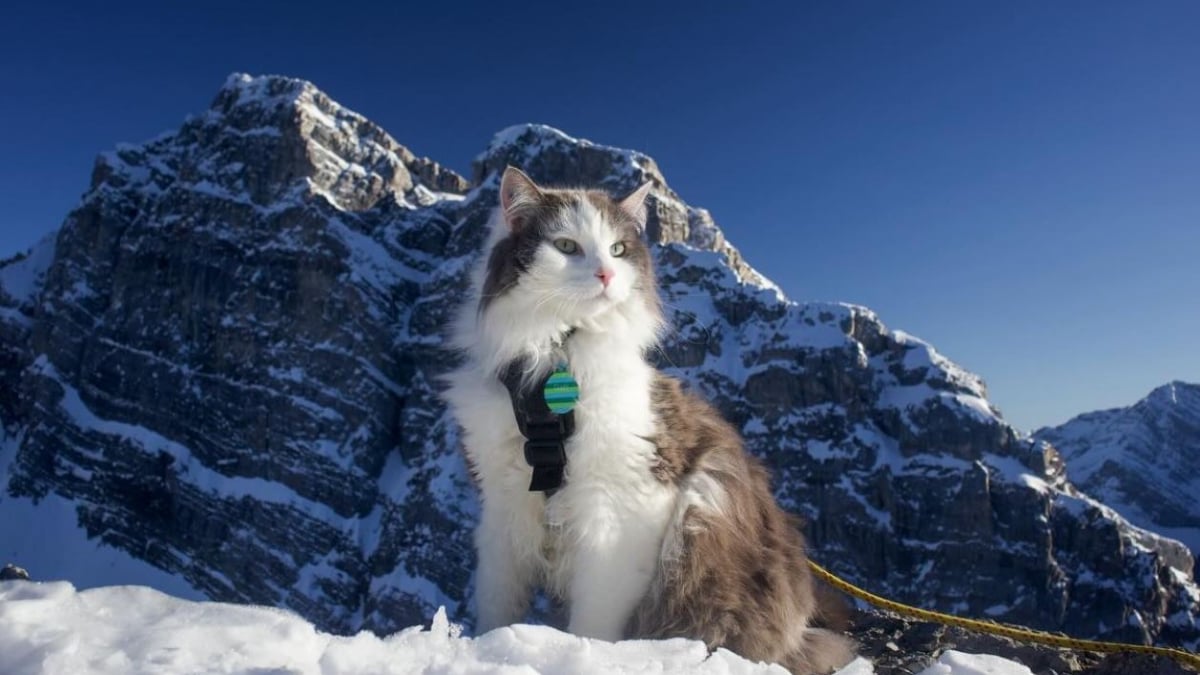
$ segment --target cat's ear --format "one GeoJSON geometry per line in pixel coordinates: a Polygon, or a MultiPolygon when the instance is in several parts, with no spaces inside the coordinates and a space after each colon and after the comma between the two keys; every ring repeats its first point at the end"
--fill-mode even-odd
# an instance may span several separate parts
{"type": "Polygon", "coordinates": [[[652,187],[652,183],[648,180],[630,194],[619,201],[618,206],[627,214],[637,222],[639,232],[644,231],[647,220],[646,206],[645,201],[652,187]]]}
{"type": "Polygon", "coordinates": [[[525,173],[510,164],[502,175],[500,187],[500,201],[505,220],[510,230],[514,232],[518,231],[525,225],[527,208],[540,202],[543,195],[538,185],[525,173]]]}

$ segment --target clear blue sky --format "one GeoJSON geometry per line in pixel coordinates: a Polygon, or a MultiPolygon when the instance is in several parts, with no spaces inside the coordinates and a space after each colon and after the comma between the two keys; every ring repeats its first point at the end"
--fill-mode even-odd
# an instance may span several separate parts
{"type": "Polygon", "coordinates": [[[870,306],[891,326],[916,334],[988,381],[993,400],[1020,429],[1061,422],[1077,412],[1131,403],[1168,379],[1200,380],[1200,2],[756,2],[739,11],[704,2],[651,5],[609,3],[570,9],[519,3],[243,3],[35,3],[5,9],[0,31],[0,255],[25,247],[58,224],[86,187],[93,157],[118,142],[146,140],[204,109],[229,72],[279,73],[310,79],[341,102],[373,119],[414,150],[463,171],[495,131],[516,122],[541,121],[599,142],[643,150],[657,159],[671,185],[690,203],[707,207],[751,262],[798,300],[843,300],[870,306]]]}

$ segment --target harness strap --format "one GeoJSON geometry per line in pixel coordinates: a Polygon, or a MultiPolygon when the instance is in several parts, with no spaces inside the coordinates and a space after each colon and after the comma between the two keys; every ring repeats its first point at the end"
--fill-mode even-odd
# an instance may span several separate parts
{"type": "Polygon", "coordinates": [[[525,461],[534,469],[529,490],[545,492],[548,497],[562,485],[566,462],[565,440],[574,432],[575,423],[573,410],[560,415],[550,410],[542,393],[550,373],[535,387],[522,387],[522,361],[518,360],[509,364],[500,374],[499,379],[509,393],[518,427],[522,435],[527,439],[524,448],[525,461]]]}

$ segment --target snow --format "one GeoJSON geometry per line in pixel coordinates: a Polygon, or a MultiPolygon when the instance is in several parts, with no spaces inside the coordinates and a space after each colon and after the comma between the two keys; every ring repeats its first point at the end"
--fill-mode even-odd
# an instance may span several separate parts
{"type": "Polygon", "coordinates": [[[78,591],[66,582],[43,583],[7,582],[0,584],[0,622],[7,628],[0,637],[0,669],[12,675],[39,673],[280,673],[346,675],[358,673],[595,673],[615,671],[633,673],[783,673],[781,668],[751,663],[726,651],[709,656],[701,643],[683,640],[608,643],[578,638],[547,627],[520,625],[497,630],[477,638],[464,638],[440,611],[429,630],[411,628],[382,639],[366,632],[349,638],[323,634],[294,614],[276,609],[179,600],[147,588],[128,586],[78,591]]]}
{"type": "Polygon", "coordinates": [[[1132,524],[1151,524],[1147,529],[1153,533],[1168,539],[1172,539],[1180,542],[1194,552],[1200,553],[1200,527],[1172,527],[1154,524],[1152,518],[1145,514],[1143,510],[1133,506],[1125,505],[1117,508],[1121,514],[1129,519],[1132,524]]]}
{"type": "Polygon", "coordinates": [[[936,663],[917,675],[1032,675],[1032,671],[1026,667],[1006,659],[990,655],[975,655],[951,650],[942,654],[936,663]]]}
{"type": "Polygon", "coordinates": [[[0,565],[11,562],[27,569],[40,578],[70,578],[82,588],[132,583],[147,584],[185,598],[200,599],[202,595],[181,579],[119,549],[103,545],[96,539],[90,539],[78,523],[75,503],[52,493],[35,502],[25,498],[11,496],[7,492],[9,470],[19,443],[19,438],[4,438],[4,432],[0,428],[0,565]]]}
{"type": "Polygon", "coordinates": [[[44,237],[28,251],[25,257],[0,267],[0,297],[6,295],[16,300],[18,304],[31,303],[41,287],[43,278],[53,259],[56,246],[57,231],[44,237]]]}
{"type": "Polygon", "coordinates": [[[614,175],[638,176],[644,171],[643,164],[649,158],[639,152],[595,143],[585,139],[575,138],[556,128],[542,124],[520,124],[505,128],[494,135],[487,150],[476,157],[476,161],[483,161],[490,155],[494,155],[506,147],[517,145],[525,138],[531,144],[521,149],[527,157],[535,156],[546,148],[561,144],[583,148],[593,147],[619,157],[623,166],[614,166],[614,175]]]}
{"type": "Polygon", "coordinates": [[[1046,496],[1052,492],[1050,486],[1040,477],[1014,457],[1002,456],[992,453],[986,453],[983,459],[984,463],[989,470],[989,476],[994,480],[998,478],[1009,483],[1021,484],[1046,496]]]}
{"type": "Polygon", "coordinates": [[[1155,389],[1140,401],[1129,407],[1091,412],[1075,417],[1061,426],[1037,430],[1033,437],[1051,443],[1062,454],[1070,480],[1094,498],[1108,506],[1139,527],[1182,542],[1195,553],[1200,553],[1200,528],[1193,524],[1200,521],[1200,506],[1194,496],[1200,491],[1200,476],[1197,472],[1200,443],[1195,431],[1200,415],[1200,386],[1174,381],[1155,389]]]}
{"type": "Polygon", "coordinates": [[[218,472],[200,462],[187,447],[144,427],[100,418],[85,403],[77,390],[62,377],[43,354],[31,366],[34,371],[55,380],[64,390],[59,404],[66,417],[79,428],[121,438],[142,448],[149,454],[164,452],[171,456],[181,470],[179,476],[198,488],[221,498],[232,500],[251,498],[258,501],[292,507],[316,519],[326,522],[337,522],[342,518],[327,505],[304,498],[283,484],[255,477],[229,476],[218,472]]]}
{"type": "Polygon", "coordinates": [[[294,101],[303,91],[316,89],[309,83],[302,80],[275,75],[253,76],[243,73],[231,73],[221,89],[235,92],[237,105],[258,105],[266,108],[294,101]],[[281,90],[280,94],[271,95],[270,90],[272,85],[281,90]],[[280,82],[289,86],[279,87],[280,82]]]}
{"type": "MultiPolygon", "coordinates": [[[[911,370],[921,367],[927,367],[936,370],[938,375],[956,388],[970,392],[972,397],[982,401],[987,398],[985,388],[980,377],[967,371],[941,354],[929,343],[901,330],[892,330],[891,334],[897,342],[908,347],[903,364],[905,368],[911,370]]],[[[994,413],[983,403],[981,414],[985,417],[995,417],[994,413]]]]}
{"type": "Polygon", "coordinates": [[[90,539],[78,523],[75,503],[52,493],[35,503],[31,500],[1,494],[0,499],[0,565],[11,562],[25,568],[39,578],[70,578],[82,588],[135,583],[149,585],[185,598],[200,599],[204,596],[182,579],[131,556],[122,550],[104,545],[97,539],[90,539]]]}
{"type": "MultiPolygon", "coordinates": [[[[441,673],[458,675],[487,674],[690,673],[719,675],[786,674],[780,666],[751,662],[723,649],[710,654],[702,643],[683,639],[607,642],[577,637],[546,626],[516,625],[468,638],[438,610],[429,629],[414,626],[384,638],[365,632],[347,638],[322,633],[294,613],[271,608],[182,600],[142,586],[114,586],[78,591],[70,582],[0,582],[0,670],[8,675],[64,675],[76,673],[127,675],[172,673],[330,675],[441,673]]],[[[999,657],[948,651],[920,675],[1030,675],[1029,669],[999,657]]],[[[841,670],[837,675],[873,675],[875,669],[862,657],[841,670]]]]}
{"type": "Polygon", "coordinates": [[[1002,617],[1013,608],[1008,604],[1001,603],[999,604],[993,605],[983,610],[984,614],[990,617],[1002,617]]]}

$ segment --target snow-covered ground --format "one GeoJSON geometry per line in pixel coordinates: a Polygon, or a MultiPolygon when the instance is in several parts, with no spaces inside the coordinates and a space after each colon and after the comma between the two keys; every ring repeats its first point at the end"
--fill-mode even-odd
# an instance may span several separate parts
{"type": "MultiPolygon", "coordinates": [[[[67,582],[10,582],[0,582],[0,672],[10,675],[95,675],[182,674],[300,675],[481,674],[690,673],[724,675],[786,672],[778,666],[752,663],[724,650],[709,655],[701,643],[687,640],[606,642],[581,638],[544,626],[519,625],[496,630],[476,638],[464,637],[440,610],[428,630],[416,626],[383,639],[366,632],[348,638],[321,633],[299,616],[279,609],[182,600],[142,586],[112,586],[80,591],[67,582]]],[[[1028,668],[995,656],[950,652],[919,675],[1030,675],[1028,668]]],[[[861,658],[843,669],[839,675],[873,675],[874,669],[861,658]]]]}

